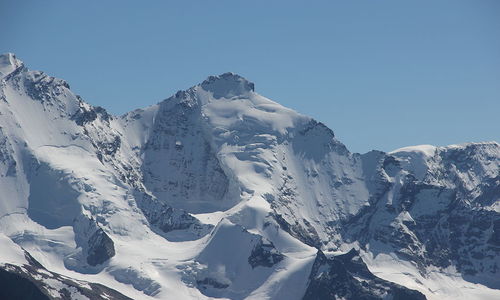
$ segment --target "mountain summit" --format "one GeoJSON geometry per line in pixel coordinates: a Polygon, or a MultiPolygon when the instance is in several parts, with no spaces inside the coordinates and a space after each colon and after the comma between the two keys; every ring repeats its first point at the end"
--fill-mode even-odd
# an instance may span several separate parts
{"type": "Polygon", "coordinates": [[[15,55],[12,53],[6,53],[0,55],[0,77],[2,77],[6,76],[18,68],[22,66],[23,66],[23,62],[17,59],[15,55]]]}
{"type": "Polygon", "coordinates": [[[218,98],[223,98],[221,97],[229,98],[235,96],[243,95],[250,92],[254,92],[254,85],[253,83],[238,75],[230,72],[217,76],[209,76],[206,80],[202,82],[201,87],[205,90],[213,93],[213,97],[218,98]]]}
{"type": "Polygon", "coordinates": [[[417,146],[404,148],[388,153],[372,151],[365,154],[351,153],[324,124],[300,114],[256,93],[253,83],[232,72],[214,76],[157,104],[118,117],[87,103],[72,92],[66,82],[26,68],[12,53],[0,56],[0,243],[1,298],[20,298],[35,295],[40,299],[422,299],[497,299],[500,295],[499,269],[500,263],[500,145],[496,142],[453,145],[447,147],[417,146]]]}

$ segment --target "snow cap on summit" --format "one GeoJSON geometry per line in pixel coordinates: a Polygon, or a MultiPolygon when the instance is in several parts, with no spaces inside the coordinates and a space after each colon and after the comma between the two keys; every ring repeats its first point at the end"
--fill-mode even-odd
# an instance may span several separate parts
{"type": "Polygon", "coordinates": [[[0,78],[6,76],[18,68],[22,66],[23,66],[23,62],[16,58],[15,54],[11,53],[5,53],[0,55],[0,78]]]}
{"type": "Polygon", "coordinates": [[[205,90],[213,93],[214,98],[230,98],[234,96],[242,95],[254,91],[254,83],[247,80],[241,76],[230,72],[217,76],[211,76],[201,83],[201,87],[205,90]]]}

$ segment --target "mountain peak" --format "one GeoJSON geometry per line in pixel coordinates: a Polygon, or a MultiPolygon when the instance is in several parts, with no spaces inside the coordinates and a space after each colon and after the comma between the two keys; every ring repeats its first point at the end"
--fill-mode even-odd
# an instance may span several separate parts
{"type": "Polygon", "coordinates": [[[243,77],[234,73],[229,72],[216,76],[209,76],[206,80],[201,83],[201,88],[207,91],[212,92],[215,98],[229,98],[240,95],[255,91],[254,90],[254,84],[243,77]]]}
{"type": "Polygon", "coordinates": [[[22,61],[16,58],[15,54],[11,53],[3,53],[5,54],[0,54],[0,77],[3,77],[11,73],[15,70],[23,65],[22,61]]]}
{"type": "Polygon", "coordinates": [[[35,295],[32,290],[17,288],[28,282],[49,299],[71,298],[116,299],[241,299],[245,298],[288,299],[426,299],[500,299],[500,202],[499,197],[500,144],[494,142],[438,147],[422,145],[399,149],[396,153],[375,152],[363,155],[350,153],[325,125],[255,93],[253,84],[241,76],[231,73],[214,76],[155,105],[116,118],[76,97],[65,82],[39,71],[30,71],[12,54],[0,55],[0,103],[0,277],[9,279],[0,292],[18,299],[35,295]],[[5,285],[21,290],[22,294],[10,294],[5,285]],[[35,257],[49,258],[37,263],[35,257]]]}

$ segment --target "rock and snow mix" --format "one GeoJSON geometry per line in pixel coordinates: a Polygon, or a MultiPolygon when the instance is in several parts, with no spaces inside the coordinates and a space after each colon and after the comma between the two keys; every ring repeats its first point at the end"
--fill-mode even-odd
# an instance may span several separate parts
{"type": "Polygon", "coordinates": [[[420,146],[403,148],[389,153],[374,151],[364,154],[351,153],[325,125],[278,104],[256,93],[253,84],[240,76],[230,73],[214,76],[155,105],[117,117],[109,114],[102,108],[89,105],[71,91],[67,82],[27,68],[12,54],[0,55],[0,262],[2,272],[16,275],[12,282],[31,281],[45,299],[69,297],[99,299],[207,299],[212,298],[255,299],[497,299],[500,295],[500,174],[500,145],[495,142],[458,145],[446,147],[420,146]]]}

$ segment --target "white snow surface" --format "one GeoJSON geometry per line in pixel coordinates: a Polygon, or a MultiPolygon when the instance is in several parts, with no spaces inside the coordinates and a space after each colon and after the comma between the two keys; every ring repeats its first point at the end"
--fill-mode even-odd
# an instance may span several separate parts
{"type": "Polygon", "coordinates": [[[0,262],[0,264],[5,264],[22,265],[27,263],[23,250],[8,237],[4,234],[0,232],[0,243],[2,247],[1,255],[2,259],[0,262]]]}
{"type": "MultiPolygon", "coordinates": [[[[270,214],[277,211],[290,224],[297,224],[318,235],[325,249],[340,250],[345,248],[337,232],[329,224],[339,222],[368,206],[371,190],[366,170],[373,162],[347,150],[324,125],[257,94],[252,83],[237,75],[229,73],[211,77],[203,83],[155,105],[117,117],[101,114],[80,126],[74,119],[79,112],[96,110],[73,94],[65,82],[36,71],[29,71],[12,53],[0,57],[0,264],[8,263],[22,265],[25,261],[20,245],[50,271],[81,280],[103,284],[135,299],[302,299],[317,251],[280,228],[270,214]],[[153,226],[140,208],[138,195],[147,195],[176,209],[183,209],[197,217],[201,223],[214,225],[211,233],[193,238],[184,228],[177,231],[173,240],[153,226]],[[79,241],[85,237],[75,220],[83,217],[94,220],[113,241],[116,255],[103,264],[90,267],[86,262],[79,241]],[[248,257],[259,238],[268,239],[285,258],[273,267],[250,267],[248,257]],[[195,286],[206,277],[230,286],[228,290],[210,287],[203,292],[195,286]],[[118,136],[119,149],[111,146],[118,136]]],[[[368,252],[364,257],[377,276],[420,290],[432,299],[486,299],[500,296],[498,291],[463,281],[453,274],[438,272],[434,278],[421,279],[415,269],[405,268],[397,258],[371,257],[368,252]],[[416,284],[415,277],[423,284],[416,284]]],[[[412,160],[426,162],[433,157],[437,147],[419,146],[399,149],[390,153],[408,161],[407,168],[413,168],[412,160]]],[[[415,171],[422,179],[427,173],[427,167],[415,171]]],[[[484,172],[494,172],[494,166],[485,166],[484,172]]]]}

